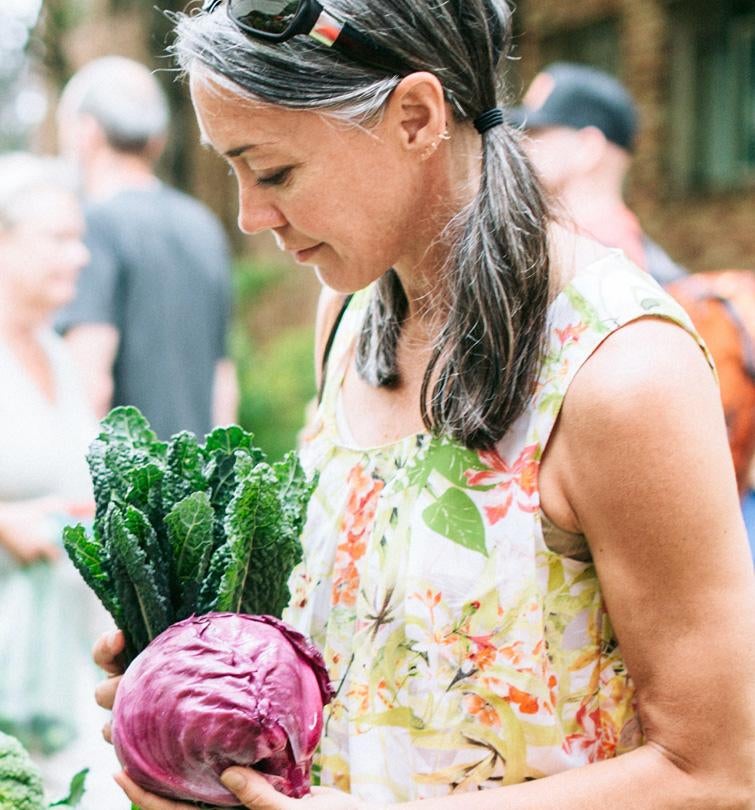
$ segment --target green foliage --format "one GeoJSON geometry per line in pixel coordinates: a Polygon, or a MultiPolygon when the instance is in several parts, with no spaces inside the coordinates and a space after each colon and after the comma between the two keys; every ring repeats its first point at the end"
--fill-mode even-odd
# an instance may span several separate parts
{"type": "MultiPolygon", "coordinates": [[[[0,732],[0,810],[45,810],[44,790],[40,771],[20,742],[14,737],[0,732]]],[[[49,808],[60,807],[78,807],[85,793],[86,779],[90,769],[86,768],[76,774],[71,780],[67,796],[49,804],[49,808]]]]}
{"type": "Polygon", "coordinates": [[[256,300],[264,292],[276,286],[280,282],[282,272],[280,265],[274,262],[256,261],[249,258],[241,258],[235,262],[233,277],[235,299],[243,303],[256,300]]]}
{"type": "Polygon", "coordinates": [[[313,484],[307,480],[295,453],[271,466],[249,433],[237,426],[215,429],[201,446],[191,433],[179,433],[168,443],[159,442],[138,410],[131,407],[114,409],[102,422],[102,429],[88,456],[98,505],[92,537],[80,526],[65,528],[64,545],[72,561],[126,635],[126,662],[131,660],[169,625],[193,614],[230,610],[280,615],[289,597],[286,580],[301,556],[299,538],[313,484]]]}
{"type": "Polygon", "coordinates": [[[241,258],[234,265],[235,320],[231,338],[231,352],[238,372],[241,394],[239,417],[240,424],[254,433],[256,441],[273,461],[279,459],[297,445],[297,435],[305,422],[305,408],[315,395],[313,360],[314,350],[314,317],[318,286],[306,270],[285,264],[281,260],[241,258]]]}
{"type": "Polygon", "coordinates": [[[12,737],[0,732],[0,810],[44,810],[44,792],[39,770],[19,741],[12,737]]]}
{"type": "Polygon", "coordinates": [[[286,329],[262,346],[255,346],[248,337],[238,332],[234,335],[233,348],[241,389],[239,420],[245,427],[254,431],[256,439],[272,459],[278,459],[297,445],[297,435],[304,425],[306,405],[315,397],[313,331],[310,325],[286,329]]]}
{"type": "Polygon", "coordinates": [[[78,807],[85,793],[86,785],[86,779],[89,772],[87,767],[76,774],[72,779],[69,788],[67,796],[49,805],[50,808],[57,807],[78,807]]]}

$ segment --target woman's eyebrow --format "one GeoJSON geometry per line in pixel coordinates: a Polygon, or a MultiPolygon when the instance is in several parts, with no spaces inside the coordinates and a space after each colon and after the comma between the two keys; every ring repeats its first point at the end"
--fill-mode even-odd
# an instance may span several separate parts
{"type": "Polygon", "coordinates": [[[229,158],[234,158],[239,156],[245,152],[257,148],[258,145],[252,144],[246,144],[228,150],[223,153],[223,156],[229,158]]]}
{"type": "Polygon", "coordinates": [[[266,147],[277,146],[276,142],[261,142],[259,143],[252,143],[241,145],[237,147],[234,147],[222,153],[225,158],[234,158],[239,156],[248,151],[260,149],[266,147]]]}

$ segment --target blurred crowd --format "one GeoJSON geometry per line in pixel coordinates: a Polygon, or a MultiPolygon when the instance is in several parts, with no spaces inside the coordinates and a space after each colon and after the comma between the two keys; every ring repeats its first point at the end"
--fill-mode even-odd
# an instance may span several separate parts
{"type": "MultiPolygon", "coordinates": [[[[169,109],[158,81],[146,67],[118,56],[86,64],[67,84],[58,107],[59,158],[17,153],[0,156],[0,373],[4,386],[0,415],[0,613],[14,619],[0,623],[0,729],[18,735],[42,765],[50,795],[63,795],[69,777],[83,766],[92,768],[85,807],[119,810],[129,804],[109,778],[118,763],[98,732],[104,719],[91,698],[96,676],[88,654],[93,641],[110,621],[66,559],[59,537],[64,524],[91,521],[93,505],[85,454],[101,416],[118,404],[139,406],[161,439],[185,429],[202,436],[214,425],[235,422],[238,402],[236,375],[227,348],[231,301],[229,245],[219,221],[204,205],[158,179],[154,169],[168,137],[169,109]]],[[[548,67],[533,81],[521,107],[510,111],[511,123],[526,130],[529,154],[561,220],[601,243],[620,249],[670,291],[687,310],[715,359],[736,473],[752,546],[755,528],[755,275],[751,269],[711,268],[710,272],[689,274],[649,238],[622,196],[639,126],[633,100],[615,79],[594,69],[563,63],[548,67]]]]}

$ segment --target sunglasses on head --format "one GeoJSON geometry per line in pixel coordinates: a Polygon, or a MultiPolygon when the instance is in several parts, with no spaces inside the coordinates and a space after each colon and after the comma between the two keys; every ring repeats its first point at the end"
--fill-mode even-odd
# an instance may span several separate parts
{"type": "Polygon", "coordinates": [[[347,21],[328,11],[316,0],[206,0],[202,10],[210,14],[225,1],[227,14],[235,25],[249,37],[272,43],[280,43],[299,35],[308,35],[323,45],[333,48],[352,60],[392,74],[405,75],[408,71],[393,54],[356,29],[347,21]]]}

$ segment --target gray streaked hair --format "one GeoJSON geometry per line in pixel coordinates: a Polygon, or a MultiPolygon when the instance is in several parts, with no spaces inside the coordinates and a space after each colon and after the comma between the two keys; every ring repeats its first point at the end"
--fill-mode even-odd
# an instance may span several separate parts
{"type": "Polygon", "coordinates": [[[165,95],[158,81],[147,67],[136,61],[118,56],[106,56],[85,64],[68,82],[61,97],[60,108],[63,114],[91,115],[102,128],[111,147],[115,150],[130,153],[143,153],[150,142],[166,135],[169,122],[169,106],[165,95]]]}
{"type": "Polygon", "coordinates": [[[66,192],[74,196],[76,192],[75,176],[70,167],[58,158],[47,156],[40,156],[24,152],[14,152],[0,155],[0,229],[13,227],[28,215],[29,201],[35,194],[52,189],[66,192]]]}
{"type": "MultiPolygon", "coordinates": [[[[442,315],[432,358],[423,380],[421,404],[425,426],[476,449],[494,447],[526,406],[532,395],[543,356],[550,289],[546,228],[549,211],[520,144],[518,133],[504,124],[482,135],[482,182],[475,200],[452,220],[445,233],[453,245],[432,303],[442,315]]],[[[177,37],[172,49],[185,73],[201,65],[242,96],[291,109],[317,111],[366,126],[378,120],[388,98],[402,77],[353,61],[302,36],[273,46],[247,37],[234,26],[222,6],[211,14],[175,15],[177,37]]],[[[428,69],[439,78],[456,122],[471,122],[482,112],[505,102],[499,63],[510,52],[513,14],[506,0],[329,0],[327,5],[406,64],[406,73],[428,69]]],[[[376,282],[357,346],[357,368],[362,378],[374,386],[392,386],[398,383],[397,346],[408,303],[397,273],[390,269],[376,282]]]]}

